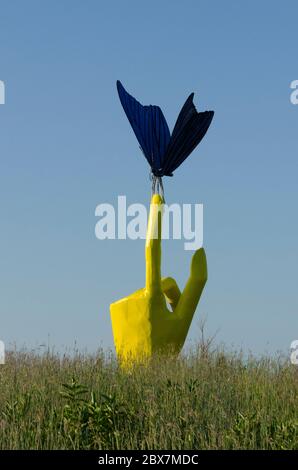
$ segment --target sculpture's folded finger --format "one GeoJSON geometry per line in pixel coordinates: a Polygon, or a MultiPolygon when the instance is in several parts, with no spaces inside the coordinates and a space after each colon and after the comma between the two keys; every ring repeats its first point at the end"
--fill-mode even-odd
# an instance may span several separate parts
{"type": "Polygon", "coordinates": [[[173,311],[174,311],[178,304],[180,297],[181,293],[179,288],[176,282],[173,278],[169,277],[165,278],[162,278],[161,282],[162,290],[165,296],[173,311]]]}

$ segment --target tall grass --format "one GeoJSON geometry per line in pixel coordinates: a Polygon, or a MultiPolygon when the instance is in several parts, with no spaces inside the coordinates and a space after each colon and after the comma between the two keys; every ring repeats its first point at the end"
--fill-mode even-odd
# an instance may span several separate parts
{"type": "Polygon", "coordinates": [[[96,356],[81,355],[60,357],[50,353],[40,356],[24,352],[8,353],[6,365],[0,366],[0,449],[168,449],[298,449],[298,369],[283,359],[249,359],[244,361],[241,355],[209,351],[199,347],[195,353],[176,359],[170,356],[156,357],[149,366],[138,367],[128,373],[120,370],[113,359],[99,352],[96,356]]]}

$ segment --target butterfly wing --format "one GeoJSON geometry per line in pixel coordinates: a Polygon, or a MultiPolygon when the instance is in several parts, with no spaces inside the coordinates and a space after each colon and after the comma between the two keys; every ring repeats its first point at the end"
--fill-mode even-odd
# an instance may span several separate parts
{"type": "Polygon", "coordinates": [[[166,121],[161,109],[157,106],[144,106],[140,103],[126,91],[120,81],[117,81],[117,88],[120,100],[124,110],[134,132],[142,150],[154,174],[157,174],[161,170],[164,158],[170,139],[170,132],[166,121]]]}
{"type": "Polygon", "coordinates": [[[205,135],[210,125],[214,115],[214,111],[197,112],[197,111],[193,103],[193,98],[194,94],[192,93],[188,98],[182,108],[178,116],[167,150],[164,160],[163,170],[165,175],[171,175],[173,171],[179,167],[201,141],[205,135]]]}

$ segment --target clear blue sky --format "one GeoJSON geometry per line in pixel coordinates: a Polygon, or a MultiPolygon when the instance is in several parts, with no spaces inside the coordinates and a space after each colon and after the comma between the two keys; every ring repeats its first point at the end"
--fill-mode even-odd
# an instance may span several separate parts
{"type": "MultiPolygon", "coordinates": [[[[149,203],[150,189],[147,166],[120,105],[115,86],[117,78],[143,103],[160,104],[171,128],[184,99],[193,91],[198,109],[215,109],[215,118],[205,139],[172,178],[165,181],[167,202],[202,202],[204,206],[204,240],[209,266],[209,279],[187,341],[195,341],[198,334],[198,318],[207,315],[207,333],[218,331],[217,342],[255,352],[287,350],[291,341],[298,338],[298,248],[297,198],[298,108],[290,103],[290,81],[298,79],[297,58],[297,2],[181,1],[92,1],[2,1],[0,5],[0,78],[6,84],[6,104],[0,107],[0,320],[0,338],[8,344],[33,347],[45,342],[58,348],[77,346],[92,351],[99,346],[113,347],[108,304],[144,286],[144,241],[98,241],[94,234],[96,205],[102,202],[116,202],[118,194],[127,196],[129,202],[149,203]]],[[[182,288],[187,278],[191,253],[183,250],[183,241],[169,241],[163,245],[163,274],[174,276],[182,288]]]]}

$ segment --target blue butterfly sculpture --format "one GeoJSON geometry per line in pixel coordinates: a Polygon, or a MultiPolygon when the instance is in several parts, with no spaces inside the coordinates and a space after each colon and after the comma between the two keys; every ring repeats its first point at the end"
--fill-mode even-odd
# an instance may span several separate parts
{"type": "Polygon", "coordinates": [[[118,79],[117,84],[118,93],[121,103],[135,134],[146,159],[150,165],[153,176],[160,180],[164,176],[173,176],[173,173],[191,153],[204,137],[210,125],[214,115],[214,111],[197,112],[193,102],[194,93],[190,94],[180,111],[171,136],[166,120],[160,107],[155,105],[143,106],[133,97],[126,90],[118,79]]]}

